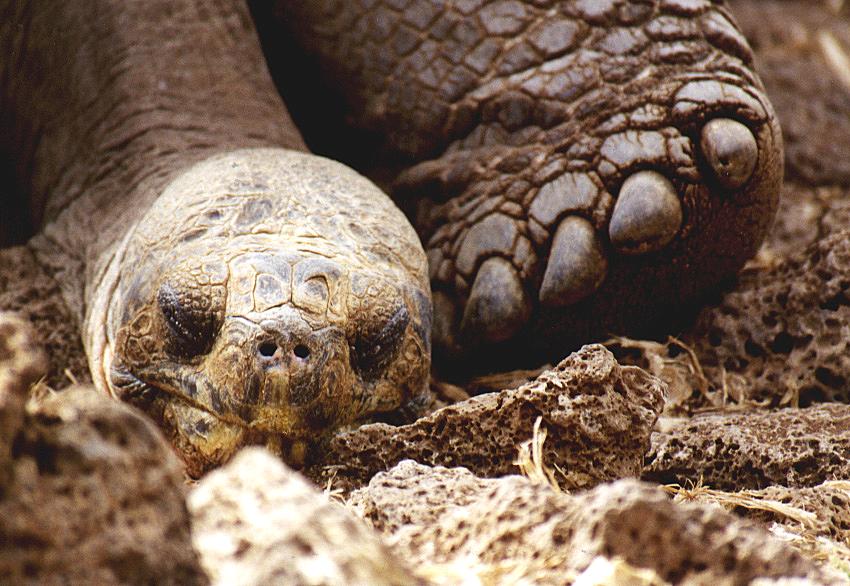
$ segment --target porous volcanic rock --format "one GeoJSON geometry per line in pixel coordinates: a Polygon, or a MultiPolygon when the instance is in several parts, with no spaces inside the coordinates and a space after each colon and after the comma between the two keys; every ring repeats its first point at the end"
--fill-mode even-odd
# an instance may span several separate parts
{"type": "Polygon", "coordinates": [[[0,319],[0,435],[0,463],[7,479],[0,493],[0,583],[198,584],[207,582],[192,548],[181,466],[155,426],[133,408],[101,395],[90,387],[77,386],[47,397],[23,411],[23,400],[31,382],[44,371],[28,325],[4,315],[0,319]]]}
{"type": "Polygon", "coordinates": [[[740,520],[718,507],[674,502],[659,489],[632,479],[621,480],[572,496],[517,475],[481,481],[465,469],[430,468],[407,460],[388,472],[376,475],[367,487],[354,491],[348,503],[383,533],[405,556],[419,564],[465,565],[471,573],[487,573],[494,583],[516,583],[523,579],[539,584],[562,584],[582,573],[598,556],[622,560],[633,567],[651,569],[663,579],[675,583],[699,583],[746,584],[756,577],[819,577],[817,568],[801,555],[751,522],[740,520]],[[422,499],[441,504],[432,512],[422,499]],[[510,559],[508,567],[498,565],[510,559]]]}
{"type": "Polygon", "coordinates": [[[675,491],[675,501],[699,502],[721,507],[740,516],[754,521],[819,565],[824,572],[835,577],[830,583],[850,584],[850,480],[825,481],[815,487],[795,487],[773,486],[758,490],[721,491],[702,486],[680,488],[675,491]]]}
{"type": "Polygon", "coordinates": [[[204,566],[216,584],[293,584],[328,585],[346,584],[403,585],[420,583],[400,559],[361,521],[325,495],[262,448],[245,448],[225,467],[209,473],[191,493],[188,501],[193,517],[193,538],[204,566]]]}
{"type": "Polygon", "coordinates": [[[647,456],[643,479],[662,483],[675,483],[685,486],[702,478],[705,485],[724,490],[758,489],[773,485],[798,487],[815,486],[827,480],[850,479],[850,405],[825,403],[804,409],[791,408],[772,411],[746,411],[700,414],[671,426],[666,431],[652,433],[652,448],[647,456]]]}
{"type": "Polygon", "coordinates": [[[764,407],[803,405],[832,400],[850,401],[850,360],[847,356],[850,312],[846,288],[850,280],[850,190],[845,187],[808,187],[786,182],[774,230],[758,254],[740,274],[733,290],[717,296],[702,310],[692,326],[679,337],[693,352],[692,356],[676,341],[660,344],[654,342],[619,338],[607,343],[621,362],[641,366],[668,383],[669,391],[665,415],[689,414],[703,408],[724,408],[729,402],[764,407]]]}
{"type": "Polygon", "coordinates": [[[323,463],[309,471],[310,477],[322,479],[335,478],[335,486],[345,489],[364,484],[377,472],[388,469],[403,459],[412,459],[428,465],[464,466],[483,478],[516,473],[517,446],[532,437],[535,420],[540,417],[549,437],[543,448],[545,461],[564,470],[563,484],[569,488],[589,487],[609,480],[638,475],[652,428],[663,405],[664,383],[639,368],[619,365],[608,350],[598,345],[589,345],[565,358],[556,368],[545,372],[533,381],[514,389],[477,396],[439,410],[409,425],[396,427],[381,423],[367,425],[335,436],[326,450],[323,463]]]}
{"type": "Polygon", "coordinates": [[[779,261],[775,266],[752,268],[741,273],[736,289],[725,295],[721,304],[703,309],[693,328],[684,339],[692,346],[708,376],[718,389],[731,380],[738,388],[735,392],[747,402],[768,406],[803,405],[826,401],[850,402],[850,230],[842,229],[830,233],[799,253],[779,261]]]}
{"type": "Polygon", "coordinates": [[[58,284],[37,261],[29,248],[20,246],[0,250],[0,311],[16,312],[31,323],[36,332],[39,345],[44,348],[47,361],[46,382],[51,388],[60,389],[72,385],[72,380],[66,373],[70,373],[77,382],[90,382],[91,378],[81,340],[77,321],[66,305],[58,284]]]}
{"type": "Polygon", "coordinates": [[[750,492],[753,497],[782,503],[812,514],[811,520],[804,525],[794,518],[778,514],[768,509],[739,507],[733,510],[736,514],[768,524],[777,523],[784,525],[790,530],[830,538],[850,548],[850,481],[827,481],[814,487],[795,487],[773,486],[750,492]]]}
{"type": "Polygon", "coordinates": [[[12,450],[13,442],[23,425],[25,417],[25,405],[31,385],[44,375],[46,362],[43,352],[34,342],[31,328],[24,319],[13,314],[0,312],[0,494],[11,478],[14,464],[12,450]]]}
{"type": "Polygon", "coordinates": [[[467,507],[481,498],[483,491],[494,489],[507,482],[518,482],[523,485],[527,482],[519,476],[513,475],[496,479],[484,479],[476,476],[466,468],[429,467],[410,460],[404,460],[388,471],[376,474],[366,486],[352,492],[346,503],[360,516],[366,519],[375,529],[385,534],[398,534],[403,531],[434,525],[448,512],[461,507],[467,507]]]}

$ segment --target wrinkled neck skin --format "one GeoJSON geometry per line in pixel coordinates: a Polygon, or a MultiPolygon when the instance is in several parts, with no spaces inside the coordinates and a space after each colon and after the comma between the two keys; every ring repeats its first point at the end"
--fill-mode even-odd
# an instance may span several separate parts
{"type": "Polygon", "coordinates": [[[92,358],[104,342],[95,325],[103,322],[104,299],[94,292],[114,287],[122,240],[174,177],[198,161],[218,153],[246,147],[280,146],[304,150],[303,144],[269,78],[247,9],[241,3],[224,0],[109,0],[16,2],[0,1],[0,50],[6,57],[0,61],[0,127],[12,129],[0,141],[14,156],[20,182],[29,190],[33,217],[44,228],[30,243],[40,261],[56,276],[71,309],[85,326],[84,341],[92,358]]]}

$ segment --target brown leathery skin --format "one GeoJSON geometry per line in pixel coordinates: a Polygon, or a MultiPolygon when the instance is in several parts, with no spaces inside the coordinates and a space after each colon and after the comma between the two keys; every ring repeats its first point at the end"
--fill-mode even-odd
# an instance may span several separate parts
{"type": "Polygon", "coordinates": [[[248,12],[242,2],[208,0],[92,2],[0,2],[0,43],[0,104],[4,148],[12,152],[35,216],[44,226],[29,244],[61,284],[67,303],[78,316],[94,382],[102,389],[146,409],[164,428],[195,477],[228,457],[241,445],[263,443],[296,460],[303,459],[304,445],[357,418],[415,402],[428,390],[431,309],[426,260],[415,232],[389,199],[365,178],[337,163],[298,151],[306,150],[269,78],[248,12]]]}
{"type": "Polygon", "coordinates": [[[441,0],[313,1],[277,0],[278,19],[320,65],[329,84],[343,92],[352,124],[383,135],[387,148],[410,163],[394,183],[394,196],[416,212],[415,223],[427,250],[433,291],[440,294],[434,350],[492,362],[505,358],[538,360],[612,332],[650,333],[734,272],[753,254],[769,229],[777,204],[782,175],[782,138],[774,113],[752,66],[752,53],[724,3],[703,0],[441,0]],[[523,290],[511,301],[502,295],[493,316],[516,315],[532,300],[527,323],[507,341],[487,334],[501,329],[482,320],[477,336],[461,324],[480,269],[493,256],[509,261],[514,273],[502,270],[508,290],[520,281],[523,290]],[[564,274],[571,262],[586,272],[586,263],[556,257],[553,239],[563,221],[576,215],[593,225],[597,240],[587,251],[603,250],[608,263],[604,278],[593,293],[566,285],[542,287],[549,264],[559,265],[550,274],[564,274]],[[613,243],[608,226],[625,180],[640,172],[654,172],[671,185],[681,205],[671,205],[666,188],[657,190],[663,200],[650,207],[628,206],[635,218],[618,218],[617,243],[613,243]],[[642,222],[656,223],[659,228],[635,229],[642,222]],[[646,242],[623,241],[643,233],[646,242]]]}
{"type": "Polygon", "coordinates": [[[425,259],[413,230],[390,200],[368,180],[338,163],[310,155],[277,149],[254,149],[223,154],[199,163],[170,183],[119,251],[121,264],[133,267],[127,278],[120,278],[109,305],[105,336],[114,343],[103,361],[112,391],[139,404],[175,396],[180,400],[152,408],[164,423],[175,422],[175,442],[210,466],[222,462],[245,443],[261,442],[279,452],[299,441],[316,445],[331,430],[373,414],[389,411],[424,398],[429,372],[431,307],[425,259]]]}

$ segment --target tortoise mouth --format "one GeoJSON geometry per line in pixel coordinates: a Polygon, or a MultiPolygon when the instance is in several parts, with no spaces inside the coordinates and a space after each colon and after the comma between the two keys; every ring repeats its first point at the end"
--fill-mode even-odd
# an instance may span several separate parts
{"type": "Polygon", "coordinates": [[[112,374],[110,382],[118,397],[127,402],[149,413],[161,413],[169,401],[179,402],[182,406],[195,409],[211,417],[224,424],[248,430],[256,429],[252,425],[235,416],[228,416],[217,412],[213,409],[192,398],[187,394],[161,382],[155,382],[142,379],[123,368],[114,368],[112,374]],[[160,408],[153,408],[156,404],[160,408]]]}
{"type": "Polygon", "coordinates": [[[214,405],[210,406],[196,398],[200,387],[210,385],[202,381],[203,377],[189,375],[181,377],[180,383],[174,384],[167,379],[139,376],[124,368],[112,368],[111,384],[116,396],[150,414],[164,425],[166,420],[165,412],[169,404],[180,407],[183,412],[189,408],[214,419],[217,423],[239,429],[243,433],[258,437],[280,436],[295,441],[316,433],[316,427],[310,419],[311,410],[291,405],[276,407],[267,405],[243,404],[236,406],[232,412],[215,408],[215,401],[221,402],[221,392],[210,392],[214,405]]]}
{"type": "Polygon", "coordinates": [[[115,390],[123,400],[143,410],[156,421],[167,434],[171,434],[174,446],[181,454],[186,466],[185,470],[190,477],[198,478],[208,471],[226,462],[240,448],[249,445],[262,445],[296,469],[304,466],[310,450],[310,443],[304,439],[273,431],[268,431],[234,418],[228,418],[166,386],[147,382],[128,372],[113,372],[112,382],[115,390]]]}

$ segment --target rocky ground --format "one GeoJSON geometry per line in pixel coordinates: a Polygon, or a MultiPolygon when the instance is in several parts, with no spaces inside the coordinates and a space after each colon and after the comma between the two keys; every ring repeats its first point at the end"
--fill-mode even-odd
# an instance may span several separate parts
{"type": "Polygon", "coordinates": [[[329,445],[324,460],[297,474],[257,447],[193,485],[186,484],[176,457],[144,415],[92,392],[76,327],[53,284],[23,247],[0,251],[0,309],[17,311],[0,318],[0,582],[33,583],[551,584],[831,584],[850,583],[850,172],[850,149],[850,9],[840,1],[734,0],[731,4],[758,54],[758,66],[782,122],[786,143],[786,180],[780,212],[771,238],[730,288],[673,339],[657,341],[617,339],[584,348],[544,371],[495,375],[459,384],[433,381],[440,408],[408,426],[373,424],[338,435],[329,445]]]}

